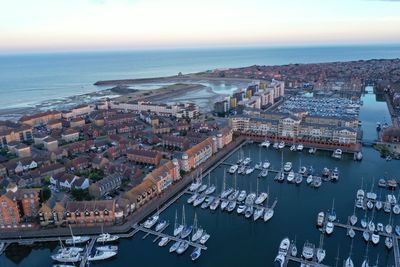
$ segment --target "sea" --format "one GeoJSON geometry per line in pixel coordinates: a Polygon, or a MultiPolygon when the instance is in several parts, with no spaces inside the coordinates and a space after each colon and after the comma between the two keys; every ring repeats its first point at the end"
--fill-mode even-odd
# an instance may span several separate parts
{"type": "MultiPolygon", "coordinates": [[[[90,52],[77,52],[46,54],[0,54],[0,109],[32,107],[44,101],[89,93],[105,88],[92,85],[99,80],[154,77],[173,75],[180,73],[190,73],[220,68],[242,67],[256,64],[263,65],[277,65],[293,63],[312,63],[380,58],[400,58],[400,45],[382,45],[378,46],[290,47],[256,48],[231,48],[195,49],[144,51],[90,52]]],[[[226,88],[224,84],[215,84],[210,86],[217,92],[237,89],[233,86],[226,88]]]]}

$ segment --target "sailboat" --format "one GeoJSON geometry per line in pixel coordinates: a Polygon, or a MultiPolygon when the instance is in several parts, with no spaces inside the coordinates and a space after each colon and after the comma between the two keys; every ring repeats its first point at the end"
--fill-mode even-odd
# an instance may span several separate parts
{"type": "Polygon", "coordinates": [[[183,205],[182,216],[182,225],[184,226],[180,235],[182,239],[184,239],[191,234],[192,230],[193,230],[193,226],[190,226],[186,225],[185,210],[184,206],[183,205]]]}
{"type": "Polygon", "coordinates": [[[68,227],[70,228],[71,238],[66,240],[65,243],[68,245],[74,245],[84,243],[90,240],[90,237],[88,236],[74,236],[72,230],[71,225],[68,227]]]}
{"type": "Polygon", "coordinates": [[[330,212],[328,212],[328,220],[332,222],[336,220],[336,213],[334,207],[334,200],[333,198],[332,207],[332,208],[330,212]]]}
{"type": "Polygon", "coordinates": [[[177,209],[175,215],[174,231],[174,236],[176,236],[180,235],[184,227],[184,225],[182,224],[178,224],[178,216],[177,209]]]}
{"type": "Polygon", "coordinates": [[[385,232],[388,234],[392,234],[393,230],[393,228],[391,224],[391,219],[392,213],[390,213],[389,220],[388,224],[385,226],[385,232]]]}
{"type": "Polygon", "coordinates": [[[320,239],[320,243],[316,253],[317,257],[318,263],[320,263],[324,260],[326,256],[326,252],[324,248],[323,250],[323,240],[324,236],[325,235],[321,234],[320,239]]]}
{"type": "Polygon", "coordinates": [[[117,235],[112,235],[108,233],[104,233],[103,229],[103,225],[102,228],[101,226],[102,232],[96,240],[96,242],[103,242],[101,243],[109,242],[113,242],[119,239],[119,236],[117,235]]]}
{"type": "MultiPolygon", "coordinates": [[[[269,199],[267,199],[267,202],[265,210],[264,217],[263,216],[264,222],[270,221],[269,220],[273,217],[274,213],[274,210],[272,208],[268,207],[268,203],[269,199]]],[[[269,193],[269,188],[268,191],[269,193]]]]}
{"type": "Polygon", "coordinates": [[[216,190],[216,187],[213,183],[211,186],[210,181],[210,172],[208,175],[208,186],[205,192],[206,196],[207,195],[213,194],[216,190]]]}
{"type": "Polygon", "coordinates": [[[204,230],[200,227],[198,227],[197,214],[196,212],[194,218],[193,230],[193,234],[191,239],[193,243],[194,242],[195,242],[201,238],[203,234],[204,230]]]}
{"type": "Polygon", "coordinates": [[[366,251],[365,257],[361,266],[362,267],[367,267],[369,266],[368,251],[368,244],[367,242],[366,251]]]}
{"type": "Polygon", "coordinates": [[[355,213],[356,205],[356,200],[353,208],[353,213],[350,217],[350,222],[352,226],[353,224],[353,226],[357,223],[358,219],[355,213]]]}
{"type": "Polygon", "coordinates": [[[354,267],[354,264],[351,258],[352,251],[353,245],[353,239],[352,241],[349,254],[348,258],[346,259],[344,267],[354,267]]]}

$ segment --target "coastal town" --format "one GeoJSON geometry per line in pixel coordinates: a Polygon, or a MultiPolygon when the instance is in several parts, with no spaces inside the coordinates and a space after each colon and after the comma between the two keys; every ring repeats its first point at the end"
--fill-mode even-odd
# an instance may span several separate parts
{"type": "MultiPolygon", "coordinates": [[[[169,199],[192,183],[196,178],[244,142],[272,143],[275,148],[303,146],[311,151],[321,150],[326,151],[339,158],[345,153],[350,154],[356,160],[362,160],[362,146],[369,144],[375,146],[387,160],[395,160],[400,154],[399,112],[400,108],[400,77],[398,60],[319,64],[308,66],[296,65],[269,67],[252,67],[236,69],[219,70],[198,74],[202,78],[219,79],[240,78],[252,80],[246,87],[215,99],[212,112],[203,113],[197,104],[189,102],[170,104],[149,101],[147,95],[145,99],[105,99],[64,110],[50,110],[23,116],[17,121],[0,121],[0,232],[2,239],[11,243],[22,237],[33,238],[37,235],[57,237],[70,235],[70,232],[100,234],[100,226],[113,233],[128,232],[169,199]],[[367,141],[363,136],[359,112],[363,104],[360,98],[365,86],[374,83],[376,92],[381,94],[389,109],[392,121],[377,122],[377,139],[367,141]],[[391,72],[390,78],[379,74],[391,72]],[[305,96],[312,91],[313,97],[305,96]]],[[[194,75],[187,78],[193,80],[194,75]]]]}

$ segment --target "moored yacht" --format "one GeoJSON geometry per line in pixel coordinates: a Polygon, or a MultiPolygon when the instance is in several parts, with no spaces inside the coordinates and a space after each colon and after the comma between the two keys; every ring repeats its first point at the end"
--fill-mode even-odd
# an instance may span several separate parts
{"type": "Polygon", "coordinates": [[[72,245],[85,243],[89,241],[90,239],[90,237],[88,236],[72,236],[72,238],[66,240],[65,243],[68,245],[72,245]]]}
{"type": "Polygon", "coordinates": [[[98,238],[97,237],[96,242],[113,242],[119,239],[119,236],[117,235],[112,235],[108,233],[103,233],[101,234],[100,234],[98,238]]]}
{"type": "Polygon", "coordinates": [[[160,215],[156,214],[147,219],[143,225],[145,228],[149,229],[153,227],[158,221],[159,220],[159,216],[160,215]]]}
{"type": "Polygon", "coordinates": [[[93,255],[88,256],[87,260],[90,261],[96,261],[108,259],[115,256],[118,253],[115,251],[102,251],[96,250],[95,254],[93,255]]]}
{"type": "Polygon", "coordinates": [[[236,165],[232,165],[229,169],[229,173],[232,174],[233,174],[238,170],[239,166],[235,164],[236,165]]]}
{"type": "Polygon", "coordinates": [[[169,252],[171,253],[174,252],[178,249],[181,244],[181,241],[177,241],[169,248],[169,252]]]}
{"type": "Polygon", "coordinates": [[[270,164],[271,165],[269,161],[268,160],[264,162],[262,167],[265,169],[266,169],[270,168],[270,164]]]}
{"type": "Polygon", "coordinates": [[[261,204],[267,199],[268,195],[266,192],[262,192],[255,200],[255,204],[257,204],[257,205],[261,204]]]}
{"type": "Polygon", "coordinates": [[[290,162],[286,162],[283,169],[286,173],[287,172],[291,171],[292,167],[292,163],[290,162]]]}
{"type": "Polygon", "coordinates": [[[215,192],[216,188],[215,185],[212,185],[208,187],[205,192],[206,195],[209,195],[215,192]]]}
{"type": "Polygon", "coordinates": [[[162,247],[167,245],[170,240],[169,237],[165,237],[161,238],[161,239],[158,244],[158,246],[162,247]]]}
{"type": "Polygon", "coordinates": [[[342,157],[342,153],[343,153],[341,149],[337,149],[333,152],[332,157],[339,159],[343,158],[342,157]]]}
{"type": "Polygon", "coordinates": [[[241,214],[246,210],[246,206],[244,205],[239,205],[237,209],[237,213],[240,214],[241,214]]]}
{"type": "Polygon", "coordinates": [[[64,263],[72,263],[79,262],[81,259],[81,255],[79,252],[72,250],[62,250],[62,251],[58,253],[51,256],[52,260],[64,263]]]}
{"type": "Polygon", "coordinates": [[[250,206],[246,207],[245,213],[245,217],[248,218],[250,218],[253,214],[253,206],[250,206]]]}
{"type": "Polygon", "coordinates": [[[116,251],[117,253],[118,249],[118,246],[108,245],[104,246],[100,246],[95,248],[96,250],[103,251],[116,251]]]}
{"type": "Polygon", "coordinates": [[[287,181],[290,183],[294,183],[294,181],[295,175],[293,171],[290,171],[287,176],[287,181]]]}
{"type": "Polygon", "coordinates": [[[259,219],[263,214],[264,210],[264,208],[256,208],[254,213],[253,216],[253,220],[255,221],[259,219]]]}
{"type": "Polygon", "coordinates": [[[322,227],[324,223],[325,217],[325,213],[321,211],[321,212],[318,213],[317,220],[317,225],[318,227],[322,227]]]}
{"type": "Polygon", "coordinates": [[[210,234],[206,233],[204,233],[202,237],[201,237],[199,242],[204,245],[208,240],[210,238],[210,234]]]}
{"type": "Polygon", "coordinates": [[[265,222],[269,221],[272,218],[274,214],[274,210],[271,208],[266,208],[265,211],[264,216],[263,220],[264,218],[264,222],[265,222]]]}
{"type": "Polygon", "coordinates": [[[328,221],[326,225],[326,226],[325,230],[328,235],[332,234],[334,229],[334,224],[330,221],[328,221]]]}
{"type": "Polygon", "coordinates": [[[201,253],[201,248],[198,247],[194,249],[190,256],[193,262],[194,261],[196,260],[200,257],[201,253]]]}
{"type": "Polygon", "coordinates": [[[241,190],[243,191],[240,191],[240,193],[237,199],[240,203],[241,202],[245,200],[247,195],[246,191],[245,190],[241,190]]]}
{"type": "Polygon", "coordinates": [[[195,200],[199,195],[196,193],[194,194],[188,198],[187,203],[190,204],[194,202],[195,200]]]}
{"type": "Polygon", "coordinates": [[[298,144],[296,150],[298,151],[302,151],[304,148],[303,144],[298,144]]]}
{"type": "Polygon", "coordinates": [[[311,260],[314,256],[314,253],[315,245],[306,241],[306,242],[303,247],[302,253],[302,257],[307,260],[311,260]]]}
{"type": "Polygon", "coordinates": [[[178,254],[182,254],[188,249],[189,245],[189,243],[187,241],[183,241],[183,243],[182,241],[176,251],[178,254]]]}
{"type": "Polygon", "coordinates": [[[285,142],[283,141],[281,141],[278,146],[279,149],[283,149],[285,146],[285,142]]]}
{"type": "Polygon", "coordinates": [[[159,231],[163,230],[163,228],[167,225],[167,221],[166,220],[162,220],[156,225],[155,230],[155,231],[159,232],[159,231]]]}

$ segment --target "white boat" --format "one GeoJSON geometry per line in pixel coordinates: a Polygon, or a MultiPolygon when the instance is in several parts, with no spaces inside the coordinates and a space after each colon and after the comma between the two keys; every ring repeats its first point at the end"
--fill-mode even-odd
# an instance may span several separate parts
{"type": "Polygon", "coordinates": [[[161,238],[161,239],[158,244],[158,246],[162,247],[167,245],[170,240],[169,237],[165,237],[161,238]]]}
{"type": "Polygon", "coordinates": [[[311,175],[309,175],[306,180],[307,185],[308,184],[311,184],[313,180],[313,176],[311,175]]]}
{"type": "Polygon", "coordinates": [[[275,180],[280,181],[278,182],[283,182],[285,178],[285,175],[283,171],[281,172],[279,172],[274,179],[275,180]]]}
{"type": "Polygon", "coordinates": [[[363,199],[365,195],[365,191],[362,189],[360,189],[358,190],[356,195],[357,199],[362,198],[363,199]]]}
{"type": "Polygon", "coordinates": [[[227,209],[228,212],[232,212],[236,207],[237,204],[235,200],[231,201],[230,201],[226,209],[227,209]]]}
{"type": "Polygon", "coordinates": [[[157,222],[159,220],[159,216],[160,215],[156,214],[151,217],[147,219],[143,225],[145,228],[149,229],[153,227],[157,222]]]}
{"type": "Polygon", "coordinates": [[[208,240],[210,237],[210,235],[206,233],[205,234],[204,233],[202,237],[201,237],[199,242],[204,245],[208,240]]]}
{"type": "Polygon", "coordinates": [[[194,234],[193,233],[191,240],[193,241],[191,242],[196,242],[198,240],[203,236],[204,230],[202,228],[198,228],[194,234]]]}
{"type": "Polygon", "coordinates": [[[229,188],[221,192],[221,195],[220,195],[222,199],[228,198],[229,195],[233,193],[234,189],[233,188],[229,188]]]}
{"type": "Polygon", "coordinates": [[[385,240],[385,246],[389,249],[391,249],[393,246],[393,239],[390,237],[386,237],[385,240]]]}
{"type": "Polygon", "coordinates": [[[262,169],[262,162],[257,163],[254,167],[255,169],[260,170],[262,169]]]}
{"type": "Polygon", "coordinates": [[[371,239],[374,245],[378,244],[380,239],[380,236],[378,234],[374,233],[371,235],[371,239]]]}
{"type": "Polygon", "coordinates": [[[344,267],[354,267],[354,264],[351,258],[349,257],[348,257],[345,262],[345,263],[344,267]]]}
{"type": "Polygon", "coordinates": [[[220,200],[221,199],[217,198],[212,203],[210,206],[210,210],[216,210],[216,209],[219,205],[220,204],[220,200]]]}
{"type": "Polygon", "coordinates": [[[259,219],[263,214],[264,212],[264,208],[256,208],[253,215],[253,220],[255,221],[259,219]]]}
{"type": "Polygon", "coordinates": [[[326,251],[324,249],[320,248],[318,248],[317,251],[316,256],[317,254],[317,259],[319,264],[320,263],[325,259],[326,255],[326,251]]]}
{"type": "Polygon", "coordinates": [[[196,181],[191,184],[189,188],[190,191],[193,192],[198,190],[202,184],[201,181],[196,179],[196,181]]]}
{"type": "Polygon", "coordinates": [[[95,248],[96,250],[101,251],[118,251],[118,246],[108,245],[104,246],[100,246],[95,248]]]}
{"type": "Polygon", "coordinates": [[[368,229],[371,231],[375,231],[375,226],[374,222],[370,221],[368,224],[368,229]]]}
{"type": "Polygon", "coordinates": [[[276,267],[283,267],[284,261],[285,263],[285,256],[283,254],[279,253],[278,254],[275,259],[274,262],[273,266],[276,267]]]}
{"type": "Polygon", "coordinates": [[[279,149],[283,149],[285,146],[285,142],[283,141],[281,141],[278,146],[279,149]]]}
{"type": "Polygon", "coordinates": [[[366,218],[362,218],[360,222],[361,226],[364,228],[366,228],[368,225],[368,221],[367,223],[366,218]]]}
{"type": "Polygon", "coordinates": [[[158,233],[160,231],[167,225],[167,221],[163,220],[162,220],[156,225],[155,229],[158,233]]]}
{"type": "Polygon", "coordinates": [[[400,214],[400,208],[399,204],[397,204],[393,206],[393,213],[397,215],[400,214]]]}
{"type": "Polygon", "coordinates": [[[301,144],[297,145],[297,149],[296,147],[297,151],[302,151],[304,148],[303,144],[301,144]]]}
{"type": "Polygon", "coordinates": [[[207,185],[206,184],[202,184],[198,190],[199,194],[200,193],[204,192],[207,188],[207,185]]]}
{"type": "Polygon", "coordinates": [[[204,201],[206,197],[205,195],[201,195],[199,196],[194,200],[193,205],[195,207],[196,207],[204,202],[204,201]]]}
{"type": "Polygon", "coordinates": [[[332,234],[334,229],[334,224],[330,221],[328,221],[326,225],[326,226],[325,230],[328,235],[332,234]]]}
{"type": "Polygon", "coordinates": [[[267,149],[270,145],[270,142],[267,140],[263,142],[259,145],[262,147],[266,147],[267,149]]]}
{"type": "Polygon", "coordinates": [[[113,242],[119,239],[119,236],[117,235],[112,235],[108,233],[103,233],[101,234],[100,234],[96,241],[97,242],[104,242],[102,243],[109,242],[113,242]]]}
{"type": "Polygon", "coordinates": [[[288,239],[287,237],[283,239],[280,244],[279,249],[279,253],[284,256],[286,256],[288,253],[289,248],[290,244],[290,242],[289,237],[288,239]]]}
{"type": "Polygon", "coordinates": [[[248,175],[254,172],[255,168],[253,167],[248,167],[247,169],[246,167],[245,174],[248,175]]]}
{"type": "Polygon", "coordinates": [[[348,232],[348,235],[352,238],[354,238],[355,234],[355,232],[353,228],[350,228],[348,232]]]}
{"type": "Polygon", "coordinates": [[[302,166],[299,171],[299,174],[303,176],[305,176],[307,172],[307,167],[303,166],[302,166]]]}
{"type": "Polygon", "coordinates": [[[196,193],[194,194],[188,198],[187,203],[190,204],[194,202],[199,195],[196,193]]]}
{"type": "Polygon", "coordinates": [[[266,208],[265,211],[264,216],[263,220],[264,218],[264,222],[266,222],[270,220],[273,216],[274,214],[274,210],[270,208],[266,208]]]}
{"type": "Polygon", "coordinates": [[[72,236],[72,238],[66,240],[65,243],[68,245],[72,245],[85,243],[89,241],[90,239],[90,237],[88,236],[72,236]]]}
{"type": "Polygon", "coordinates": [[[240,191],[240,193],[237,199],[240,203],[241,202],[245,200],[247,195],[246,191],[245,190],[241,190],[243,191],[240,191]]]}
{"type": "Polygon", "coordinates": [[[369,202],[368,200],[366,205],[369,210],[372,210],[374,206],[374,203],[373,205],[372,201],[369,200],[369,202]]]}
{"type": "Polygon", "coordinates": [[[330,178],[332,179],[330,180],[337,181],[339,180],[339,171],[337,167],[335,167],[332,172],[330,178]]]}
{"type": "Polygon", "coordinates": [[[232,165],[229,169],[229,173],[232,174],[233,174],[238,170],[239,166],[235,164],[236,165],[232,165]]]}
{"type": "Polygon", "coordinates": [[[205,192],[206,195],[209,195],[215,192],[216,188],[215,185],[212,185],[208,187],[205,192]]]}
{"type": "Polygon", "coordinates": [[[267,199],[268,195],[267,193],[263,192],[256,198],[255,203],[256,204],[258,205],[261,204],[267,199]]]}
{"type": "Polygon", "coordinates": [[[222,211],[226,209],[229,204],[229,200],[222,200],[221,203],[220,208],[222,211]]]}
{"type": "Polygon", "coordinates": [[[310,153],[308,154],[315,154],[317,150],[316,148],[310,148],[308,152],[310,153]]]}
{"type": "Polygon", "coordinates": [[[314,251],[315,247],[314,244],[312,244],[307,241],[304,245],[303,247],[302,254],[303,258],[307,260],[311,260],[314,256],[314,251]]]}
{"type": "Polygon", "coordinates": [[[292,257],[296,257],[298,252],[297,249],[297,248],[294,242],[292,242],[291,255],[292,257]]]}
{"type": "Polygon", "coordinates": [[[252,158],[248,157],[244,159],[242,163],[244,165],[249,165],[251,163],[251,159],[252,158]]]}
{"type": "Polygon", "coordinates": [[[181,236],[182,239],[184,239],[190,235],[193,229],[193,226],[189,225],[190,226],[185,226],[182,231],[180,236],[181,236]]]}
{"type": "Polygon", "coordinates": [[[294,183],[294,181],[295,175],[293,171],[290,171],[287,176],[287,181],[290,183],[294,183]]]}
{"type": "Polygon", "coordinates": [[[96,261],[108,259],[115,256],[118,253],[114,251],[100,251],[96,250],[95,254],[93,255],[88,256],[87,260],[90,261],[96,261]]]}
{"type": "Polygon", "coordinates": [[[332,157],[339,159],[343,158],[342,157],[342,153],[343,153],[341,149],[337,149],[333,152],[332,157]]]}
{"type": "Polygon", "coordinates": [[[293,144],[290,148],[290,151],[296,151],[296,145],[293,144]]]}
{"type": "Polygon", "coordinates": [[[62,252],[60,253],[55,254],[51,256],[52,260],[64,263],[75,263],[80,261],[81,259],[81,254],[78,252],[71,250],[62,250],[62,252]]]}
{"type": "Polygon", "coordinates": [[[184,225],[182,224],[178,224],[178,218],[177,211],[176,209],[175,219],[174,226],[174,230],[173,235],[176,236],[180,235],[184,227],[184,225]]]}
{"type": "Polygon", "coordinates": [[[190,244],[186,241],[183,241],[179,246],[176,251],[178,254],[182,254],[188,249],[189,245],[190,244]]]}
{"type": "Polygon", "coordinates": [[[356,215],[354,214],[350,216],[350,222],[352,226],[353,224],[353,226],[357,223],[358,219],[356,215]]]}
{"type": "Polygon", "coordinates": [[[244,205],[239,205],[237,209],[237,213],[240,214],[241,214],[246,210],[246,206],[244,205]]]}
{"type": "Polygon", "coordinates": [[[67,247],[61,246],[61,248],[56,252],[59,253],[75,253],[73,252],[79,253],[83,252],[84,249],[80,247],[67,247]]]}
{"type": "Polygon", "coordinates": [[[264,162],[262,167],[265,169],[269,169],[271,165],[269,161],[268,160],[264,162]]]}
{"type": "Polygon", "coordinates": [[[318,227],[322,227],[324,223],[325,217],[325,213],[321,211],[321,212],[318,213],[317,220],[317,225],[318,227]]]}
{"type": "Polygon", "coordinates": [[[233,193],[232,193],[228,196],[228,200],[231,201],[236,200],[238,197],[240,193],[240,191],[238,190],[234,190],[233,193]]]}
{"type": "Polygon", "coordinates": [[[176,251],[179,247],[181,243],[181,241],[177,241],[169,248],[169,252],[171,253],[176,251]]]}
{"type": "Polygon", "coordinates": [[[383,206],[382,201],[379,200],[375,202],[375,207],[378,211],[382,209],[383,206]]]}
{"type": "Polygon", "coordinates": [[[370,238],[370,236],[369,232],[365,231],[363,231],[363,237],[366,242],[368,242],[370,238]]]}
{"type": "Polygon", "coordinates": [[[240,166],[237,172],[239,174],[244,174],[246,169],[246,166],[242,165],[243,166],[240,166]]]}
{"type": "Polygon", "coordinates": [[[385,232],[388,234],[392,234],[393,230],[393,229],[392,225],[389,224],[385,226],[385,232]]]}
{"type": "Polygon", "coordinates": [[[384,231],[384,227],[382,223],[377,223],[376,227],[377,225],[377,231],[379,232],[383,232],[384,231]]]}
{"type": "Polygon", "coordinates": [[[292,167],[292,163],[290,162],[286,162],[283,169],[284,169],[285,172],[287,172],[291,171],[292,167]]]}
{"type": "Polygon", "coordinates": [[[267,177],[269,172],[268,169],[263,169],[260,174],[261,177],[267,177]]]}
{"type": "Polygon", "coordinates": [[[245,211],[245,218],[250,218],[253,214],[253,206],[248,206],[245,211]]]}
{"type": "Polygon", "coordinates": [[[374,200],[374,202],[377,198],[377,194],[373,192],[367,192],[366,194],[366,198],[370,200],[374,200]]]}
{"type": "Polygon", "coordinates": [[[194,249],[190,256],[192,260],[193,261],[197,260],[201,255],[201,248],[198,247],[194,249]]]}
{"type": "Polygon", "coordinates": [[[256,197],[256,194],[255,193],[251,193],[249,194],[248,194],[245,200],[245,204],[248,205],[253,205],[256,197]]]}
{"type": "Polygon", "coordinates": [[[278,149],[279,147],[279,143],[275,142],[273,145],[273,148],[278,149]]]}

